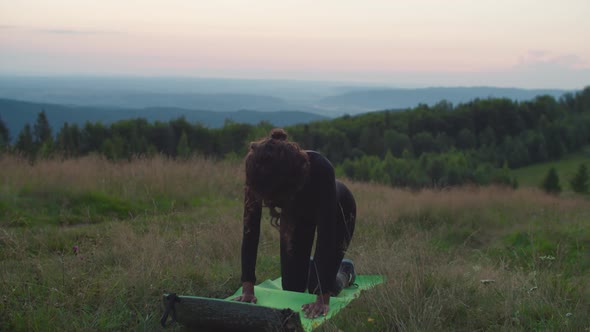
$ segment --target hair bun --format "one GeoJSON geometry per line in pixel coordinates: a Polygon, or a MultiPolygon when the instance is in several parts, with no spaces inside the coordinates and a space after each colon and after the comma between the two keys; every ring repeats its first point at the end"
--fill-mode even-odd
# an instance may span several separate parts
{"type": "Polygon", "coordinates": [[[284,141],[287,140],[288,135],[287,135],[286,131],[280,128],[276,128],[271,131],[270,136],[273,139],[284,141]]]}

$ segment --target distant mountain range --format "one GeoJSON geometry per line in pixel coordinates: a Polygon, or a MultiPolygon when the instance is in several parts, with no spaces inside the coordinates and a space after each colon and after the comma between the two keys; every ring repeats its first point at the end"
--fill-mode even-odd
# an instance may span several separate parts
{"type": "Polygon", "coordinates": [[[410,108],[422,104],[434,105],[443,99],[455,104],[467,102],[477,98],[506,98],[519,101],[532,99],[539,95],[550,95],[557,98],[570,91],[555,89],[530,89],[483,87],[441,87],[419,88],[395,88],[379,85],[346,85],[336,82],[293,81],[281,80],[254,80],[182,78],[84,77],[0,77],[0,98],[64,105],[82,105],[101,108],[127,108],[131,109],[158,108],[177,108],[191,110],[203,110],[215,112],[232,112],[240,110],[248,110],[268,112],[298,111],[318,114],[331,117],[347,114],[353,115],[377,110],[410,108]]]}
{"type": "MultiPolygon", "coordinates": [[[[315,96],[312,83],[305,91],[302,84],[285,82],[281,84],[271,81],[227,80],[220,79],[146,78],[102,77],[0,77],[0,98],[65,105],[78,105],[114,108],[133,108],[166,107],[228,112],[243,110],[269,111],[312,111],[299,101],[307,96],[315,96]]],[[[326,96],[325,92],[319,96],[326,96]]]]}
{"type": "Polygon", "coordinates": [[[338,110],[344,112],[356,113],[388,109],[404,109],[414,107],[420,104],[433,105],[443,100],[448,101],[455,105],[473,100],[477,98],[483,99],[488,98],[506,98],[517,101],[530,100],[540,95],[548,95],[558,98],[564,94],[572,91],[560,90],[531,90],[511,88],[481,87],[436,87],[434,88],[404,89],[369,89],[352,91],[320,99],[315,105],[316,109],[328,111],[338,110]]]}
{"type": "Polygon", "coordinates": [[[44,110],[55,134],[62,127],[64,122],[71,124],[75,123],[81,126],[88,121],[109,124],[123,119],[144,118],[151,122],[158,121],[167,121],[181,117],[192,123],[199,123],[211,128],[221,127],[228,120],[240,123],[256,124],[262,121],[267,121],[277,126],[285,126],[300,123],[306,123],[318,120],[326,119],[326,117],[311,113],[297,111],[265,112],[246,110],[242,110],[230,112],[218,112],[186,109],[171,107],[127,108],[87,106],[74,106],[45,103],[30,102],[6,99],[0,99],[0,117],[8,127],[13,141],[26,123],[33,125],[39,112],[44,110]]]}
{"type": "Polygon", "coordinates": [[[0,76],[0,116],[9,127],[13,139],[27,122],[33,124],[39,111],[45,110],[55,133],[65,121],[82,125],[87,121],[109,123],[124,119],[143,117],[150,121],[166,121],[183,116],[190,122],[199,122],[208,127],[221,127],[227,118],[233,121],[254,124],[265,120],[277,126],[283,126],[314,121],[346,114],[354,115],[379,110],[400,110],[414,107],[420,104],[433,105],[445,99],[455,105],[471,101],[477,98],[506,98],[518,101],[530,100],[540,95],[548,95],[558,98],[571,91],[555,89],[539,89],[535,90],[512,88],[474,87],[393,88],[374,85],[347,86],[336,82],[320,82],[265,80],[245,80],[190,78],[73,77],[14,77],[0,76]]]}

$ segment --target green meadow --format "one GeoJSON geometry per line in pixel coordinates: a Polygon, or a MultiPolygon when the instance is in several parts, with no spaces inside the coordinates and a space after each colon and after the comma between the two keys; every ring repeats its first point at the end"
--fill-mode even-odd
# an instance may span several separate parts
{"type": "Polygon", "coordinates": [[[583,164],[590,168],[590,147],[585,147],[585,148],[576,153],[567,155],[563,158],[559,160],[536,164],[526,167],[516,169],[511,171],[511,176],[517,179],[518,183],[523,186],[538,187],[540,186],[550,168],[555,168],[559,177],[560,183],[564,191],[571,191],[570,180],[576,173],[580,165],[583,164]]]}
{"type": "MultiPolygon", "coordinates": [[[[243,167],[239,161],[218,161],[196,158],[180,162],[161,157],[115,162],[96,157],[67,160],[43,160],[34,164],[11,157],[0,157],[0,331],[157,331],[162,310],[161,297],[164,291],[211,297],[227,297],[240,287],[240,261],[243,167]]],[[[358,206],[357,227],[347,256],[353,259],[359,274],[384,274],[386,283],[366,292],[333,319],[322,324],[319,331],[587,331],[590,326],[590,200],[570,194],[560,197],[548,195],[535,188],[535,172],[542,177],[545,171],[542,166],[514,171],[522,185],[517,190],[495,187],[465,187],[447,190],[406,191],[381,185],[344,180],[354,193],[358,206]]],[[[264,216],[257,270],[258,281],[280,276],[278,234],[264,216]]],[[[571,169],[575,170],[580,160],[575,157],[571,169]]],[[[168,331],[182,330],[177,325],[168,331]]]]}

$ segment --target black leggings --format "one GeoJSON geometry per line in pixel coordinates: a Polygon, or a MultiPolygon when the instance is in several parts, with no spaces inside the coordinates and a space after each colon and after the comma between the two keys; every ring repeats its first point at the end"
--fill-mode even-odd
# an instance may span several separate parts
{"type": "MultiPolygon", "coordinates": [[[[297,223],[290,239],[281,238],[281,263],[282,285],[283,289],[292,291],[303,292],[307,289],[311,293],[323,293],[330,292],[332,296],[338,295],[344,285],[337,278],[333,288],[328,290],[320,289],[322,285],[318,285],[318,280],[315,265],[310,257],[312,247],[316,229],[315,225],[308,225],[301,223],[297,223]],[[288,243],[296,244],[292,246],[288,243]]],[[[356,210],[356,203],[351,192],[343,183],[336,181],[336,190],[338,205],[336,211],[337,215],[336,222],[336,228],[333,230],[336,243],[340,243],[340,247],[335,258],[339,264],[342,260],[351,240],[355,228],[356,210]]]]}

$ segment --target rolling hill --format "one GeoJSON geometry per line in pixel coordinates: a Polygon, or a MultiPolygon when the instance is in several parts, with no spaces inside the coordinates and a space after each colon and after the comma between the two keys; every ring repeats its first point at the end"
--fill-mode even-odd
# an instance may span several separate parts
{"type": "Polygon", "coordinates": [[[404,88],[372,83],[354,83],[309,81],[222,79],[157,77],[76,77],[62,76],[46,77],[0,76],[0,98],[64,105],[81,105],[104,108],[116,107],[138,109],[150,107],[165,107],[231,112],[243,109],[261,111],[297,111],[310,112],[332,117],[347,114],[351,115],[386,109],[401,109],[414,107],[421,103],[432,105],[444,100],[456,104],[470,101],[477,98],[506,98],[519,101],[532,99],[540,95],[550,95],[557,98],[570,91],[558,89],[530,89],[487,87],[448,87],[404,88]]]}
{"type": "Polygon", "coordinates": [[[228,120],[241,123],[256,124],[262,121],[267,121],[278,126],[283,126],[325,119],[327,118],[320,115],[306,112],[290,111],[265,112],[249,110],[242,110],[230,112],[218,112],[169,107],[125,108],[86,106],[73,106],[45,103],[30,102],[7,99],[0,99],[0,117],[6,124],[13,140],[22,129],[26,123],[33,124],[39,112],[44,110],[55,133],[65,123],[82,125],[86,122],[100,122],[107,124],[124,119],[137,118],[144,118],[150,121],[167,121],[184,116],[188,122],[199,123],[211,128],[221,127],[228,120]]]}
{"type": "Polygon", "coordinates": [[[587,146],[578,152],[567,155],[558,160],[535,164],[528,166],[511,170],[511,175],[516,178],[521,186],[535,187],[539,187],[546,176],[550,168],[555,168],[559,177],[560,184],[563,190],[567,191],[571,190],[570,180],[575,174],[581,164],[585,164],[590,167],[590,146],[587,146]]]}
{"type": "Polygon", "coordinates": [[[346,111],[352,113],[364,112],[373,110],[394,109],[401,109],[413,107],[419,104],[433,105],[443,100],[456,104],[470,101],[477,98],[483,99],[488,98],[506,98],[517,101],[530,100],[540,95],[550,95],[557,99],[567,92],[566,90],[532,90],[512,88],[482,87],[433,87],[431,88],[407,89],[358,89],[327,97],[321,99],[315,106],[326,111],[331,110],[335,110],[346,111]]]}

